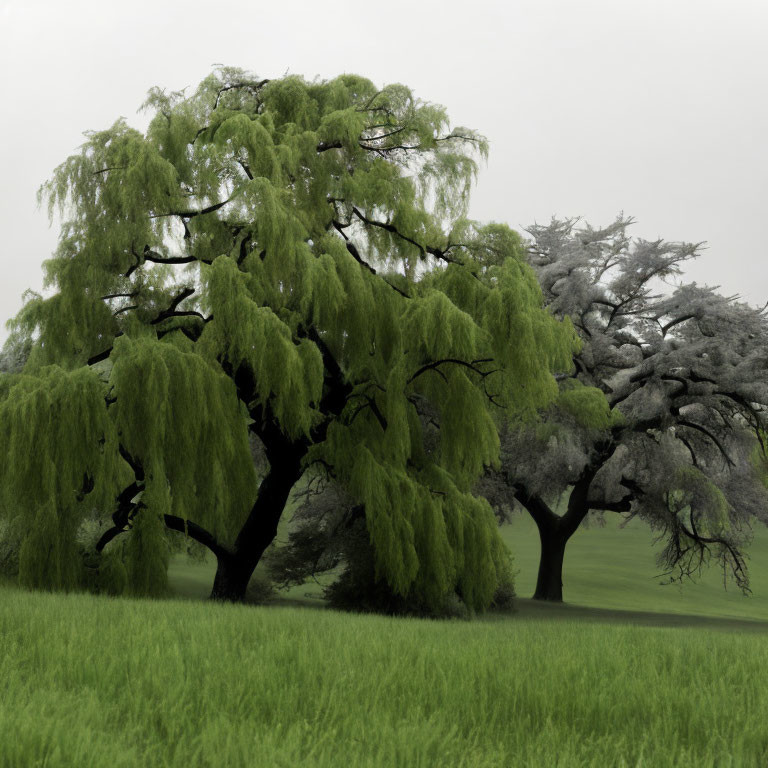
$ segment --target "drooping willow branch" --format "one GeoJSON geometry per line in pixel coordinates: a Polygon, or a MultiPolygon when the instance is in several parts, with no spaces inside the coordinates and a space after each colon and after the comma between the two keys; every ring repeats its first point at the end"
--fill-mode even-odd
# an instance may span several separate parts
{"type": "Polygon", "coordinates": [[[377,221],[366,217],[354,204],[351,209],[355,216],[367,225],[380,228],[393,234],[415,246],[423,256],[428,253],[443,261],[454,264],[462,264],[462,262],[447,255],[445,251],[432,246],[423,246],[412,238],[399,231],[395,226],[390,223],[377,221]]]}
{"type": "MultiPolygon", "coordinates": [[[[134,503],[133,499],[144,490],[145,473],[141,462],[131,455],[123,445],[119,444],[118,448],[122,457],[131,468],[136,479],[115,498],[117,507],[112,516],[113,526],[103,533],[95,547],[97,552],[101,552],[107,544],[119,535],[127,531],[134,517],[147,507],[140,499],[134,503]]],[[[174,515],[164,514],[164,521],[167,528],[184,533],[209,549],[217,556],[229,554],[229,552],[210,532],[193,522],[174,515]]]]}
{"type": "MultiPolygon", "coordinates": [[[[343,230],[348,225],[344,225],[335,220],[331,223],[337,231],[341,234],[344,240],[347,250],[357,262],[373,275],[378,275],[377,270],[363,259],[354,243],[352,242],[343,230]]],[[[402,296],[407,299],[411,298],[410,296],[385,278],[382,277],[385,283],[402,296]]]]}
{"type": "Polygon", "coordinates": [[[506,407],[495,399],[497,395],[493,395],[488,392],[486,381],[487,377],[500,371],[500,369],[493,369],[488,371],[484,371],[476,366],[480,363],[492,362],[494,358],[485,358],[474,360],[470,363],[459,359],[449,358],[445,358],[424,365],[409,378],[407,383],[411,383],[422,374],[431,370],[440,375],[447,384],[447,378],[443,372],[439,370],[438,366],[445,364],[454,364],[465,367],[481,377],[484,393],[490,402],[500,408],[505,409],[506,407]]]}

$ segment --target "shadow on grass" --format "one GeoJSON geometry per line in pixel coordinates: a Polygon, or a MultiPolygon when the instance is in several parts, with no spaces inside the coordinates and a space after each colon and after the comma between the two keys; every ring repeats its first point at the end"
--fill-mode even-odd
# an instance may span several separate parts
{"type": "MultiPolygon", "coordinates": [[[[483,622],[513,621],[520,620],[582,621],[596,623],[622,624],[660,628],[691,628],[768,633],[768,621],[667,612],[651,612],[590,607],[569,603],[552,603],[525,598],[515,597],[513,610],[494,611],[478,616],[477,620],[483,622]]],[[[292,594],[281,593],[263,602],[252,602],[246,599],[246,604],[257,606],[301,608],[326,611],[332,609],[321,597],[299,592],[302,587],[291,589],[292,594]]],[[[186,601],[207,602],[208,580],[203,578],[186,580],[182,577],[176,581],[169,597],[186,601]]],[[[0,587],[19,589],[16,580],[0,574],[0,587]]]]}
{"type": "Polygon", "coordinates": [[[518,597],[514,602],[515,613],[499,613],[489,614],[487,618],[491,620],[498,620],[506,618],[519,619],[573,620],[665,628],[693,628],[747,631],[768,633],[768,621],[674,613],[593,608],[567,603],[554,603],[518,597]]]}
{"type": "MultiPolygon", "coordinates": [[[[517,597],[512,610],[487,613],[478,617],[478,621],[552,620],[581,621],[597,623],[624,624],[662,628],[694,628],[768,633],[768,621],[744,618],[698,615],[675,612],[627,610],[584,606],[572,603],[552,603],[517,597]]],[[[173,568],[174,576],[171,580],[176,597],[197,600],[207,600],[214,571],[210,565],[208,573],[178,561],[173,568]]],[[[263,603],[248,603],[252,604],[321,610],[331,610],[321,595],[320,585],[306,584],[283,591],[263,603]]]]}
{"type": "MultiPolygon", "coordinates": [[[[768,633],[768,621],[675,613],[595,608],[568,603],[552,603],[524,598],[515,598],[512,610],[491,611],[476,618],[482,622],[513,621],[520,620],[577,621],[662,628],[693,628],[719,630],[731,632],[740,631],[768,633]]],[[[272,598],[259,605],[324,610],[334,610],[322,599],[317,597],[283,596],[272,598]]]]}

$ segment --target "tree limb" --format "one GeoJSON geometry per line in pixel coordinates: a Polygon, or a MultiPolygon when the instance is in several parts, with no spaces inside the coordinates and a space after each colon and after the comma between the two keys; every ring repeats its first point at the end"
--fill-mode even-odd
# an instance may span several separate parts
{"type": "Polygon", "coordinates": [[[688,313],[678,318],[674,319],[663,325],[661,325],[661,329],[662,337],[665,337],[668,330],[677,325],[690,319],[694,319],[697,315],[688,313]]]}
{"type": "Polygon", "coordinates": [[[169,306],[150,322],[151,326],[157,324],[170,317],[177,316],[195,315],[203,319],[202,313],[194,312],[176,312],[176,309],[181,302],[195,293],[195,289],[191,287],[184,287],[171,301],[169,306]]]}
{"type": "Polygon", "coordinates": [[[439,373],[437,366],[448,363],[466,367],[475,373],[480,375],[483,379],[493,373],[498,372],[499,368],[489,371],[483,371],[477,367],[474,363],[479,362],[489,362],[491,359],[486,358],[469,363],[459,359],[445,358],[424,365],[409,378],[407,383],[411,383],[422,374],[429,370],[434,370],[439,373]]]}
{"type": "Polygon", "coordinates": [[[690,428],[699,431],[708,437],[716,446],[726,461],[731,466],[735,466],[735,464],[732,460],[719,440],[715,435],[706,428],[701,425],[689,421],[684,419],[677,419],[677,425],[690,428]]]}
{"type": "Polygon", "coordinates": [[[402,233],[393,225],[386,222],[382,222],[370,219],[360,212],[360,211],[354,204],[351,211],[364,223],[369,226],[377,227],[396,235],[405,241],[410,243],[416,247],[423,256],[427,253],[449,263],[458,264],[463,264],[459,260],[449,257],[444,251],[434,247],[428,246],[423,246],[412,238],[402,233]]]}
{"type": "Polygon", "coordinates": [[[345,246],[352,257],[363,267],[372,274],[379,276],[390,287],[406,299],[410,299],[411,297],[384,277],[378,275],[377,270],[365,261],[360,254],[357,248],[343,231],[346,226],[335,220],[331,223],[342,236],[345,242],[345,246]]]}
{"type": "Polygon", "coordinates": [[[546,530],[558,525],[561,519],[540,496],[528,493],[524,486],[520,484],[514,484],[514,496],[528,511],[540,530],[546,530]]]}
{"type": "Polygon", "coordinates": [[[230,198],[226,200],[199,210],[183,211],[171,211],[159,214],[150,214],[148,218],[159,218],[171,216],[176,216],[187,219],[213,212],[220,209],[225,205],[230,202],[230,198]]]}
{"type": "Polygon", "coordinates": [[[174,515],[164,514],[164,520],[166,527],[172,530],[187,534],[191,538],[206,547],[218,557],[223,556],[232,555],[231,551],[222,545],[210,532],[193,522],[174,515]]]}
{"type": "Polygon", "coordinates": [[[251,90],[255,96],[263,86],[270,82],[270,79],[266,78],[256,83],[240,82],[234,83],[220,88],[217,93],[213,108],[214,112],[218,107],[219,102],[223,93],[234,89],[238,89],[242,88],[251,90]]]}

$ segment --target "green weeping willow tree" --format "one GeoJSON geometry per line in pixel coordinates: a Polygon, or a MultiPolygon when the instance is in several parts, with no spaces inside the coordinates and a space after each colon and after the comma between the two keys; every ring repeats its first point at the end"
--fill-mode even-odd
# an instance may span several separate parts
{"type": "Polygon", "coordinates": [[[473,130],[450,127],[443,108],[418,100],[402,84],[379,88],[357,75],[310,83],[297,76],[263,81],[240,70],[220,67],[189,96],[153,89],[145,106],[155,112],[145,136],[120,120],[106,131],[90,133],[80,152],[63,163],[41,193],[65,218],[58,251],[44,266],[51,297],[31,295],[13,325],[37,339],[22,376],[6,376],[0,392],[0,431],[11,436],[0,474],[4,512],[27,522],[20,577],[28,585],[68,586],[78,581],[72,543],[76,524],[88,510],[103,510],[105,529],[96,546],[100,580],[110,591],[157,595],[164,586],[170,531],[183,532],[217,556],[212,598],[240,600],[257,563],[274,537],[290,491],[306,470],[325,472],[341,482],[363,507],[378,573],[397,593],[434,601],[455,590],[471,609],[486,608],[509,563],[489,504],[469,490],[485,466],[498,462],[499,442],[493,411],[517,418],[547,404],[558,393],[552,371],[568,370],[577,341],[572,328],[549,315],[516,234],[503,225],[480,226],[466,218],[469,189],[487,142],[473,130]],[[425,445],[420,414],[427,403],[441,414],[439,445],[425,445]],[[263,443],[269,469],[258,478],[249,448],[249,431],[263,443]]]}

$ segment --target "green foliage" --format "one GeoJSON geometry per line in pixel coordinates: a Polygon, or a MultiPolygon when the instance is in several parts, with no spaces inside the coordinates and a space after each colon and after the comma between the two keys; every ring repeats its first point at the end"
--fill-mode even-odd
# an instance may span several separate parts
{"type": "Polygon", "coordinates": [[[124,558],[125,573],[105,561],[105,590],[162,593],[169,541],[163,527],[165,514],[196,522],[229,548],[248,517],[257,489],[245,425],[260,435],[272,428],[309,462],[323,460],[364,506],[377,572],[397,592],[432,602],[457,589],[471,609],[487,607],[505,568],[506,556],[489,506],[469,492],[479,474],[498,461],[499,443],[494,418],[530,417],[559,393],[552,371],[569,369],[577,340],[570,323],[557,321],[547,310],[518,235],[501,223],[482,226],[466,219],[469,188],[488,142],[467,128],[450,128],[444,108],[419,100],[402,84],[377,87],[358,75],[311,82],[295,75],[265,82],[241,70],[220,67],[189,96],[152,89],[144,107],[155,111],[145,136],[119,120],[107,131],[90,133],[80,152],[62,163],[40,193],[66,216],[58,251],[45,267],[51,298],[32,295],[16,320],[16,332],[38,339],[25,371],[0,406],[0,418],[15,418],[9,464],[24,476],[10,482],[7,498],[23,495],[27,521],[51,500],[69,542],[81,514],[71,496],[85,472],[98,480],[87,504],[113,512],[115,494],[135,481],[142,495],[131,515],[128,543],[109,557],[124,558]],[[440,425],[436,448],[427,447],[420,419],[422,405],[437,409],[440,425]],[[34,468],[45,480],[33,489],[33,471],[17,469],[36,440],[56,445],[35,453],[34,468]],[[51,479],[57,451],[66,453],[62,488],[51,479]],[[48,406],[50,369],[66,394],[48,406]],[[50,421],[40,416],[66,408],[69,414],[48,436],[50,421]],[[81,378],[88,398],[78,412],[73,391],[81,378]],[[85,365],[109,354],[99,374],[85,365]]]}
{"type": "MultiPolygon", "coordinates": [[[[159,342],[149,337],[133,338],[124,336],[116,340],[111,358],[114,362],[109,379],[112,395],[117,400],[110,408],[123,448],[142,465],[146,474],[143,504],[155,515],[171,514],[197,522],[225,542],[233,540],[249,511],[257,481],[248,445],[246,424],[230,379],[194,352],[186,352],[169,343],[159,342]]],[[[152,537],[157,526],[146,529],[142,535],[152,537]]]]}
{"type": "Polygon", "coordinates": [[[57,515],[50,502],[39,509],[20,548],[19,555],[19,585],[31,588],[58,590],[72,590],[81,586],[82,576],[82,562],[70,531],[62,523],[61,517],[57,515]]]}
{"type": "Polygon", "coordinates": [[[9,520],[0,518],[0,579],[5,580],[15,580],[18,578],[19,563],[19,550],[23,536],[13,530],[9,520]]]}
{"type": "MultiPolygon", "coordinates": [[[[81,560],[74,540],[79,526],[92,509],[111,509],[118,491],[129,483],[130,471],[117,450],[118,441],[147,470],[142,512],[136,518],[126,550],[128,583],[136,594],[162,594],[168,555],[162,514],[193,516],[226,540],[238,531],[257,483],[248,449],[245,422],[229,379],[198,356],[147,338],[135,340],[123,336],[116,341],[109,381],[111,395],[118,398],[108,411],[105,399],[107,389],[95,370],[83,367],[68,373],[55,366],[43,369],[37,376],[19,375],[11,382],[0,405],[0,429],[8,438],[8,456],[17,459],[1,465],[2,511],[27,531],[19,553],[19,580],[23,585],[70,589],[81,585],[81,560]],[[93,489],[83,493],[88,478],[93,479],[93,489]]],[[[114,566],[107,557],[107,572],[114,566]]]]}
{"type": "Polygon", "coordinates": [[[369,449],[361,444],[355,452],[356,456],[343,476],[353,497],[365,506],[368,531],[375,555],[375,579],[384,576],[396,593],[405,596],[413,593],[427,604],[439,604],[446,594],[457,588],[470,609],[482,609],[488,605],[504,571],[507,550],[499,539],[494,515],[487,502],[459,489],[451,475],[434,464],[427,465],[418,476],[405,470],[395,471],[392,465],[379,462],[369,449]]]}
{"type": "Polygon", "coordinates": [[[317,347],[304,339],[295,344],[290,327],[269,307],[259,306],[248,294],[245,277],[231,259],[220,257],[212,265],[209,277],[209,302],[217,320],[206,331],[204,342],[237,367],[245,363],[251,368],[258,386],[257,400],[262,406],[268,401],[277,418],[291,437],[307,434],[316,421],[312,408],[320,399],[323,380],[323,362],[317,347]]]}
{"type": "Polygon", "coordinates": [[[376,573],[374,552],[364,521],[358,521],[347,533],[343,541],[345,566],[342,573],[322,592],[331,607],[359,612],[376,612],[390,615],[430,617],[435,618],[466,618],[468,614],[467,608],[453,591],[424,593],[414,588],[404,595],[394,590],[387,580],[376,573]]]}
{"type": "Polygon", "coordinates": [[[99,593],[117,596],[127,592],[129,579],[127,569],[124,562],[124,539],[117,539],[105,548],[100,559],[98,573],[98,589],[99,593]]]}
{"type": "Polygon", "coordinates": [[[23,585],[71,589],[80,586],[82,565],[77,556],[76,535],[81,522],[92,508],[110,504],[125,477],[124,464],[117,451],[117,435],[104,403],[104,387],[96,373],[86,368],[67,372],[56,366],[42,369],[37,376],[21,375],[14,378],[0,403],[0,434],[6,435],[6,460],[0,464],[0,514],[14,521],[24,538],[19,553],[19,579],[23,585]]]}
{"type": "Polygon", "coordinates": [[[559,394],[554,404],[571,416],[578,425],[588,429],[605,430],[623,423],[623,418],[618,409],[611,409],[604,392],[596,387],[588,387],[576,379],[567,379],[561,382],[559,394]]]}
{"type": "Polygon", "coordinates": [[[717,536],[730,531],[729,506],[727,500],[721,489],[714,483],[698,468],[691,466],[680,466],[676,471],[667,496],[667,503],[671,513],[680,519],[686,525],[694,519],[697,533],[702,536],[717,536]]]}
{"type": "MultiPolygon", "coordinates": [[[[572,356],[580,350],[580,342],[568,318],[561,322],[556,321],[543,306],[543,297],[535,274],[525,262],[519,236],[504,225],[496,224],[471,228],[464,224],[462,234],[468,241],[467,250],[482,269],[472,277],[456,265],[437,271],[425,279],[447,295],[455,306],[471,316],[482,327],[481,348],[503,375],[493,375],[487,380],[500,403],[513,409],[513,414],[530,416],[557,397],[558,388],[551,371],[570,371],[573,365],[572,356]]],[[[459,348],[466,335],[456,342],[459,348]]]]}
{"type": "Polygon", "coordinates": [[[127,583],[132,594],[139,596],[161,596],[167,593],[167,570],[169,559],[169,547],[165,537],[165,528],[163,516],[170,507],[170,495],[167,488],[163,490],[159,488],[160,483],[153,483],[144,494],[147,506],[135,519],[126,547],[127,551],[127,583]]]}

